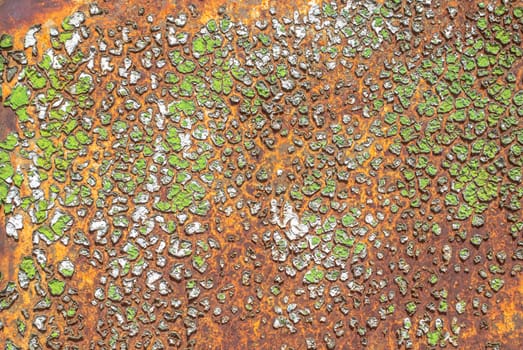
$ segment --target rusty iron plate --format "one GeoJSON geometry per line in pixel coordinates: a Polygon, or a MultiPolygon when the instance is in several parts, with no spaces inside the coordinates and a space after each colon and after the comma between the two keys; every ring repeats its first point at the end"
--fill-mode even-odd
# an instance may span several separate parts
{"type": "Polygon", "coordinates": [[[517,1],[390,0],[382,1],[137,1],[65,1],[4,0],[0,2],[0,344],[6,349],[519,349],[523,347],[523,219],[521,214],[523,167],[523,5],[517,1]]]}

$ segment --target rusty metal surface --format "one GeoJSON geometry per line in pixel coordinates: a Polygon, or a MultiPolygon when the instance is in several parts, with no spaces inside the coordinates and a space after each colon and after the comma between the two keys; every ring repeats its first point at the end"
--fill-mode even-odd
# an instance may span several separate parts
{"type": "Polygon", "coordinates": [[[12,79],[1,70],[0,142],[17,133],[16,141],[0,143],[3,153],[0,176],[5,193],[0,199],[0,347],[27,349],[167,349],[171,348],[218,349],[429,349],[443,347],[466,349],[521,349],[523,342],[523,283],[520,273],[523,256],[521,196],[523,90],[522,50],[523,7],[517,2],[482,4],[473,1],[283,2],[253,0],[241,2],[207,1],[73,2],[0,1],[0,33],[12,34],[14,45],[0,51],[9,68],[18,68],[12,79]],[[46,77],[44,88],[21,71],[33,65],[46,77]],[[21,105],[12,97],[21,85],[32,91],[28,102],[21,105]],[[26,32],[40,23],[36,44],[23,49],[26,32]],[[61,67],[42,64],[48,52],[65,57],[61,67]],[[60,96],[36,103],[39,92],[49,96],[51,90],[60,96]],[[54,88],[51,71],[56,71],[64,86],[54,88]],[[62,213],[71,218],[62,226],[54,225],[62,213]],[[183,241],[192,247],[186,255],[177,250],[183,241]],[[85,85],[76,85],[87,73],[93,80],[85,85]],[[16,52],[25,52],[27,63],[19,63],[16,52]],[[68,47],[77,34],[78,44],[68,52],[68,47]],[[81,13],[86,16],[76,24],[70,21],[81,13]],[[71,261],[75,272],[65,271],[71,261]],[[69,110],[63,100],[73,101],[69,110]],[[16,170],[24,180],[15,180],[16,170]]]}

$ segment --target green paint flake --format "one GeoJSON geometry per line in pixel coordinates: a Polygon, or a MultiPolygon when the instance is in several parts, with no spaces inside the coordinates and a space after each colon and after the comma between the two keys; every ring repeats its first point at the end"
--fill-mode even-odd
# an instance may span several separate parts
{"type": "Polygon", "coordinates": [[[126,310],[126,318],[128,321],[132,321],[135,317],[137,313],[137,309],[133,307],[127,307],[126,310]]]}
{"type": "Polygon", "coordinates": [[[315,266],[314,267],[306,272],[304,276],[304,282],[311,284],[315,284],[320,283],[324,276],[324,271],[319,269],[315,266]]]}
{"type": "Polygon", "coordinates": [[[13,168],[10,162],[9,161],[8,155],[4,152],[0,151],[0,178],[1,180],[5,180],[11,178],[14,174],[15,173],[13,168]],[[5,159],[3,156],[5,153],[5,159]]]}
{"type": "Polygon", "coordinates": [[[186,60],[181,63],[175,66],[179,73],[186,74],[194,72],[197,66],[196,65],[193,61],[189,60],[186,60]]]}
{"type": "Polygon", "coordinates": [[[108,298],[113,301],[121,301],[123,298],[118,287],[115,284],[111,283],[108,289],[108,298]]]}
{"type": "Polygon", "coordinates": [[[78,142],[82,145],[87,145],[92,143],[92,140],[90,136],[85,131],[81,130],[75,134],[75,137],[78,142]]]}
{"type": "Polygon", "coordinates": [[[14,150],[15,148],[18,144],[18,135],[14,133],[9,133],[6,137],[4,141],[0,142],[0,148],[10,151],[14,150]]]}
{"type": "Polygon", "coordinates": [[[513,101],[514,105],[519,106],[517,107],[523,106],[523,90],[519,90],[513,97],[513,101]]]}
{"type": "Polygon", "coordinates": [[[36,267],[32,258],[30,257],[24,257],[21,263],[20,264],[20,269],[24,272],[25,272],[28,278],[32,280],[36,275],[37,272],[36,267]]]}
{"type": "Polygon", "coordinates": [[[43,88],[46,86],[47,82],[46,78],[36,69],[33,67],[26,69],[26,75],[30,85],[34,89],[38,90],[43,88]]]}
{"type": "Polygon", "coordinates": [[[261,97],[265,99],[269,97],[270,96],[270,92],[269,89],[266,84],[262,81],[258,81],[256,84],[256,89],[258,93],[261,97]]]}
{"type": "Polygon", "coordinates": [[[366,250],[366,246],[365,243],[359,242],[355,245],[354,250],[354,255],[359,255],[361,253],[365,250],[366,250]]]}
{"type": "Polygon", "coordinates": [[[198,37],[194,39],[192,43],[193,45],[193,52],[195,52],[199,55],[203,55],[206,51],[206,45],[205,41],[202,37],[198,37]]]}
{"type": "Polygon", "coordinates": [[[6,34],[2,34],[0,37],[0,49],[4,49],[3,50],[12,48],[13,44],[13,37],[10,35],[6,34]]]}
{"type": "Polygon", "coordinates": [[[49,291],[52,296],[58,296],[62,295],[65,290],[65,282],[54,278],[49,281],[48,282],[48,287],[49,291]]]}
{"type": "Polygon", "coordinates": [[[64,232],[68,230],[71,225],[73,220],[72,216],[68,215],[69,214],[64,214],[59,217],[51,226],[52,231],[58,236],[63,236],[64,232]]]}
{"type": "Polygon", "coordinates": [[[498,292],[503,287],[505,283],[503,279],[497,278],[495,278],[491,280],[489,284],[493,291],[498,292]]]}
{"type": "Polygon", "coordinates": [[[94,88],[94,84],[92,76],[91,76],[87,74],[84,74],[79,77],[78,81],[69,88],[70,93],[74,95],[78,95],[85,94],[93,90],[94,88]]]}
{"type": "Polygon", "coordinates": [[[417,309],[417,306],[415,302],[410,301],[405,305],[405,309],[410,316],[411,316],[416,313],[417,309]]]}
{"type": "Polygon", "coordinates": [[[438,331],[432,331],[427,334],[427,342],[429,346],[437,346],[440,339],[440,332],[438,331]]]}
{"type": "Polygon", "coordinates": [[[183,112],[185,115],[190,116],[194,114],[196,110],[196,107],[194,101],[190,100],[180,100],[182,101],[178,101],[175,105],[177,110],[183,112]]]}
{"type": "Polygon", "coordinates": [[[336,245],[333,250],[333,255],[336,259],[340,259],[345,260],[349,258],[350,252],[348,248],[342,245],[336,245]]]}
{"type": "Polygon", "coordinates": [[[30,89],[26,86],[18,82],[13,89],[11,93],[7,98],[4,103],[4,105],[16,110],[21,107],[28,105],[31,94],[30,89]]]}
{"type": "Polygon", "coordinates": [[[64,147],[69,150],[78,150],[81,148],[81,144],[78,141],[75,136],[71,135],[66,138],[64,143],[64,147]]]}

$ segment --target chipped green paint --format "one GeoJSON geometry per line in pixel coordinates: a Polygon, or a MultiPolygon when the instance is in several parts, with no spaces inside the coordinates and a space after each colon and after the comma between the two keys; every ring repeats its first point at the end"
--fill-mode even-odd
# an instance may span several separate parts
{"type": "Polygon", "coordinates": [[[65,282],[57,279],[53,279],[48,282],[48,287],[49,291],[52,296],[59,296],[63,294],[65,290],[65,282]]]}

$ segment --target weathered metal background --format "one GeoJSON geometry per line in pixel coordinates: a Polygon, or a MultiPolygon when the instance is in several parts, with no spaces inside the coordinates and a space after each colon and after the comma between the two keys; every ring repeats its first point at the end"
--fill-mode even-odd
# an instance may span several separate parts
{"type": "MultiPolygon", "coordinates": [[[[28,63],[19,64],[7,50],[0,52],[9,58],[9,68],[39,63],[51,44],[49,31],[78,10],[86,14],[82,27],[90,32],[77,46],[87,56],[90,46],[100,53],[100,42],[105,39],[110,46],[124,35],[125,51],[111,57],[115,70],[104,72],[98,60],[95,67],[86,71],[85,63],[69,64],[67,87],[77,81],[84,70],[95,78],[88,95],[95,104],[70,115],[81,124],[83,116],[92,117],[92,128],[83,127],[93,140],[63,154],[78,154],[67,170],[78,176],[77,184],[89,185],[94,201],[72,206],[54,204],[74,216],[68,242],[34,242],[34,232],[42,225],[25,220],[16,240],[7,236],[6,225],[14,213],[23,213],[21,208],[7,209],[6,200],[0,207],[6,213],[0,216],[0,299],[16,298],[11,306],[0,309],[0,345],[30,348],[33,334],[43,348],[68,349],[108,348],[281,349],[374,349],[454,347],[462,349],[520,349],[523,345],[523,284],[520,273],[523,256],[520,208],[507,209],[502,204],[502,183],[512,183],[509,198],[521,196],[521,178],[509,181],[507,170],[497,169],[496,198],[488,202],[479,225],[470,218],[456,221],[457,211],[445,203],[458,178],[464,177],[466,185],[477,180],[459,171],[484,155],[473,154],[473,141],[459,142],[473,122],[455,123],[436,98],[435,108],[443,126],[430,133],[431,114],[420,115],[419,106],[438,91],[422,75],[428,71],[423,61],[458,53],[461,59],[482,35],[491,43],[502,27],[510,32],[510,43],[501,46],[515,61],[498,75],[512,93],[499,122],[486,125],[487,131],[475,137],[499,145],[498,156],[521,170],[521,155],[510,151],[523,140],[518,103],[514,96],[523,89],[522,59],[510,45],[521,48],[522,22],[517,16],[521,3],[507,1],[506,12],[496,15],[501,3],[479,7],[476,1],[361,2],[337,3],[337,16],[328,17],[330,3],[267,1],[142,1],[97,3],[102,13],[90,16],[90,4],[82,1],[0,1],[0,33],[13,35],[16,50],[25,51],[28,63]],[[113,176],[115,169],[141,186],[140,171],[133,171],[133,160],[141,159],[127,135],[139,129],[151,146],[157,136],[168,139],[167,125],[181,126],[185,116],[212,136],[220,134],[226,144],[203,153],[194,145],[171,153],[193,162],[200,154],[208,154],[203,171],[208,172],[215,160],[224,167],[213,168],[214,182],[207,186],[203,199],[191,199],[191,205],[208,199],[210,207],[202,217],[189,213],[189,218],[202,223],[206,230],[199,234],[188,233],[176,209],[166,209],[161,219],[179,221],[173,233],[167,233],[158,223],[150,233],[134,235],[130,229],[140,224],[109,228],[105,243],[98,241],[91,222],[98,220],[97,210],[107,219],[119,195],[128,199],[119,215],[129,219],[141,205],[154,213],[153,198],[143,205],[132,202],[139,191],[124,193],[113,176]],[[220,88],[229,114],[224,118],[208,116],[218,110],[204,107],[197,94],[189,97],[203,114],[180,108],[178,120],[166,118],[165,127],[141,125],[137,116],[149,106],[158,114],[157,100],[185,101],[179,91],[170,95],[164,73],[171,70],[182,81],[184,76],[170,61],[170,50],[188,48],[180,57],[196,60],[194,41],[211,20],[230,19],[241,33],[243,25],[252,46],[245,49],[238,33],[228,43],[228,54],[249,70],[259,69],[251,84],[269,80],[259,54],[264,48],[274,74],[278,64],[297,71],[292,88],[269,92],[252,89],[260,101],[281,103],[283,110],[264,110],[260,104],[252,115],[241,108],[243,102],[251,97],[235,79],[229,96],[220,88]],[[331,215],[352,240],[349,257],[326,269],[311,256],[333,254],[334,246],[342,246],[327,229],[318,232],[311,218],[307,238],[294,240],[283,234],[305,222],[308,214],[317,213],[322,227],[331,215]],[[134,84],[123,84],[140,107],[126,107],[127,96],[117,90],[123,77],[118,67],[141,72],[140,84],[151,86],[154,73],[162,77],[155,101],[147,100],[149,93],[138,93],[134,84]],[[389,21],[390,39],[366,46],[345,55],[341,52],[351,38],[364,42],[380,24],[371,24],[375,17],[389,21]],[[336,18],[347,5],[352,25],[363,8],[370,13],[356,32],[338,42],[333,37],[342,27],[336,18]],[[20,265],[26,256],[36,259],[35,248],[44,250],[48,262],[36,266],[36,276],[25,289],[20,284],[20,265]],[[296,55],[297,66],[271,55],[279,28],[286,31],[288,56],[296,55]],[[125,294],[109,296],[117,285],[121,290],[138,260],[149,265],[125,294]],[[307,24],[305,38],[293,46],[298,27],[317,4],[323,24],[307,24]],[[144,53],[156,45],[167,66],[143,69],[144,53]],[[294,250],[285,261],[275,261],[276,230],[294,250]],[[167,252],[178,238],[192,242],[192,256],[181,258],[167,252]],[[188,34],[187,44],[167,45],[168,27],[188,34]],[[22,49],[28,29],[41,23],[36,46],[22,49]],[[322,194],[297,195],[309,178],[320,184],[322,194]],[[292,272],[292,258],[309,253],[311,261],[306,269],[292,272]],[[163,294],[157,280],[148,287],[146,275],[150,269],[160,273],[169,293],[163,294]],[[58,264],[66,259],[76,265],[71,278],[58,273],[58,264]],[[483,13],[493,34],[477,34],[478,12],[483,13]],[[290,204],[289,220],[281,219],[286,211],[273,213],[272,200],[290,204]],[[52,297],[50,281],[65,280],[64,292],[52,297]],[[187,24],[178,26],[167,16],[187,13],[187,24]],[[113,117],[107,125],[99,117],[104,102],[112,105],[103,111],[113,117]],[[84,231],[88,244],[73,243],[77,231],[84,231]],[[424,161],[434,165],[434,176],[416,165],[424,161]],[[463,142],[467,150],[463,161],[453,147],[463,142]],[[145,37],[149,37],[146,49],[128,50],[145,37]],[[185,264],[179,279],[171,273],[174,264],[185,264]],[[404,39],[391,27],[408,29],[412,37],[404,39]],[[127,122],[125,132],[113,132],[117,120],[127,122]],[[449,144],[439,143],[439,134],[456,136],[449,144]],[[432,143],[426,153],[419,144],[425,135],[432,143]],[[137,249],[137,258],[124,249],[128,241],[137,249]],[[51,306],[40,310],[34,305],[48,298],[51,306]],[[109,172],[101,173],[104,161],[114,162],[109,172]],[[391,102],[375,104],[392,90],[391,102]],[[46,317],[42,328],[33,322],[38,315],[46,317]],[[154,42],[154,33],[162,33],[163,46],[154,42]],[[394,89],[414,84],[411,94],[394,89]],[[331,269],[346,277],[325,278],[331,269]],[[123,236],[111,242],[111,234],[118,228],[123,236]],[[105,127],[109,132],[105,138],[93,131],[105,127]],[[471,243],[471,237],[482,237],[479,247],[471,243]],[[291,100],[299,90],[302,100],[294,104],[291,100]],[[404,144],[396,154],[390,150],[396,144],[404,144]],[[113,190],[104,190],[106,180],[113,183],[113,190]],[[398,113],[392,122],[386,122],[392,111],[398,113]],[[105,296],[96,298],[95,290],[104,290],[105,296]],[[409,334],[410,340],[401,341],[402,331],[409,334]],[[333,192],[328,192],[329,179],[335,183],[333,192]],[[107,200],[97,209],[96,199],[107,200]],[[464,312],[455,305],[464,300],[464,312]],[[391,15],[378,9],[391,7],[391,15]],[[115,83],[116,90],[107,89],[108,83],[115,83]],[[150,245],[140,247],[139,237],[150,245]],[[339,132],[346,139],[334,141],[339,132]],[[324,109],[314,116],[313,107],[324,109]],[[257,126],[259,115],[266,125],[257,126]],[[407,316],[412,327],[405,326],[407,316]]],[[[0,106],[0,140],[35,129],[35,137],[9,151],[10,163],[25,174],[18,197],[34,197],[34,189],[26,185],[33,160],[19,150],[46,153],[34,144],[44,134],[36,128],[52,119],[38,120],[35,106],[26,107],[35,122],[18,123],[16,113],[3,102],[0,106]]],[[[200,83],[209,91],[218,58],[214,51],[205,53],[214,61],[199,62],[202,82],[190,83],[196,91],[200,83]]],[[[1,87],[4,102],[24,76],[7,81],[5,73],[1,87]]],[[[46,196],[51,193],[54,162],[41,186],[46,196]]],[[[471,85],[492,104],[481,76],[471,85]]],[[[58,149],[67,144],[68,134],[48,136],[58,149]]],[[[151,191],[165,200],[172,184],[151,191]]],[[[502,55],[495,53],[485,74],[491,74],[502,55]]],[[[65,198],[67,183],[56,182],[57,196],[65,198]]],[[[441,81],[454,63],[443,62],[441,81]]],[[[73,100],[77,95],[65,88],[64,96],[73,100]]],[[[494,164],[494,158],[481,163],[481,169],[494,164]]],[[[454,191],[463,204],[462,188],[454,191]]],[[[181,166],[177,163],[171,167],[178,175],[181,166]]],[[[483,46],[473,58],[478,63],[483,46]]],[[[197,169],[188,172],[199,180],[197,169]]],[[[56,52],[66,52],[57,43],[56,52]]],[[[166,161],[155,164],[168,168],[166,161]]]]}

